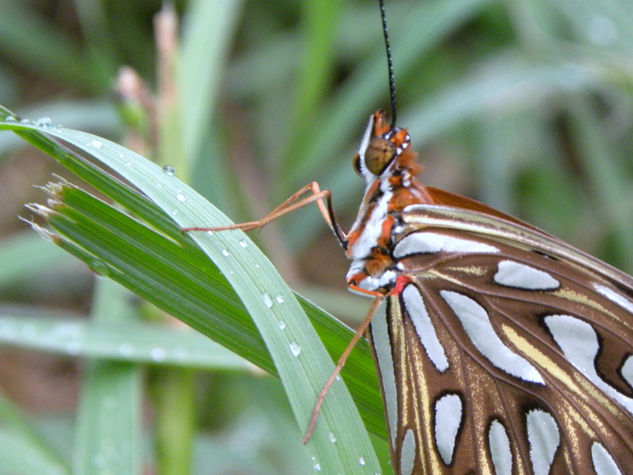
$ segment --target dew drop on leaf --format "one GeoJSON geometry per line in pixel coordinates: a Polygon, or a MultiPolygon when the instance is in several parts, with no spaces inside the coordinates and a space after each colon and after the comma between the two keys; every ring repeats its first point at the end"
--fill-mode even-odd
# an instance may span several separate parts
{"type": "Polygon", "coordinates": [[[150,351],[150,356],[153,361],[157,362],[164,361],[164,360],[166,356],[166,352],[163,348],[158,347],[154,348],[150,351]]]}
{"type": "Polygon", "coordinates": [[[268,293],[264,293],[263,295],[262,293],[262,299],[264,303],[265,306],[270,309],[273,305],[273,302],[271,297],[268,293]]]}
{"type": "Polygon", "coordinates": [[[290,350],[293,355],[293,356],[298,357],[301,352],[301,347],[296,343],[295,342],[291,342],[289,345],[290,350]]]}

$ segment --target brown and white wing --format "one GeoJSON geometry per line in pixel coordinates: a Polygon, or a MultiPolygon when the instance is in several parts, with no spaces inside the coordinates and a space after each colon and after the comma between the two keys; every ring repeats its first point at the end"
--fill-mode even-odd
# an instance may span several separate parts
{"type": "Polygon", "coordinates": [[[373,318],[371,334],[382,383],[396,473],[410,474],[465,473],[530,474],[567,473],[630,473],[633,460],[633,278],[538,230],[486,214],[430,205],[415,205],[406,209],[401,236],[392,252],[401,272],[411,280],[399,294],[388,297],[386,312],[373,318]]]}

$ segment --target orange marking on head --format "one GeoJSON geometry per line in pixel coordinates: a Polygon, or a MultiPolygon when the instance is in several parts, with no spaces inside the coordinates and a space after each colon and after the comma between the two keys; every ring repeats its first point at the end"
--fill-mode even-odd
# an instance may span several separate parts
{"type": "Polygon", "coordinates": [[[421,165],[417,163],[417,153],[412,151],[408,148],[406,148],[397,159],[397,168],[404,170],[408,170],[411,176],[414,177],[418,175],[422,169],[421,165]]]}
{"type": "Polygon", "coordinates": [[[374,136],[383,135],[389,131],[391,127],[388,123],[387,125],[384,115],[384,111],[379,110],[374,113],[374,136]]]}

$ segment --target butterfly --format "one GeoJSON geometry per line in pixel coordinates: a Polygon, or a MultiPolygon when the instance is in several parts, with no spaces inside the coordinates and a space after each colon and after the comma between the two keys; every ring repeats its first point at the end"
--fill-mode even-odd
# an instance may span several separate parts
{"type": "MultiPolygon", "coordinates": [[[[355,171],[365,179],[366,187],[357,217],[349,232],[345,233],[334,215],[330,192],[313,183],[304,187],[262,220],[211,230],[255,228],[314,201],[352,262],[346,278],[349,289],[374,298],[374,304],[317,400],[306,438],[311,435],[323,399],[356,342],[367,328],[381,382],[388,425],[393,469],[398,474],[479,473],[511,474],[586,473],[609,474],[626,473],[633,458],[633,278],[537,228],[473,200],[421,184],[416,177],[420,170],[407,130],[396,127],[395,90],[383,1],[380,5],[388,60],[392,111],[391,125],[380,110],[371,115],[353,162],[355,171]]],[[[186,228],[190,231],[210,228],[186,228]]]]}
{"type": "Polygon", "coordinates": [[[380,110],[371,117],[354,162],[356,170],[366,179],[367,187],[359,214],[347,237],[347,255],[353,260],[347,278],[350,287],[386,299],[386,312],[376,312],[369,329],[381,381],[389,428],[393,467],[396,473],[591,473],[626,473],[633,456],[633,278],[536,228],[475,201],[420,184],[415,177],[419,169],[406,130],[388,126],[380,110]]]}

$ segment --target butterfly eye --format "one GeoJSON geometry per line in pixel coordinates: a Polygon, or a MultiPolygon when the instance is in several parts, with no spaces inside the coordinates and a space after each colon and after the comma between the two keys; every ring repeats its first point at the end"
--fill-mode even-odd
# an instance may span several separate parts
{"type": "Polygon", "coordinates": [[[396,146],[391,142],[381,137],[375,137],[370,143],[365,153],[365,164],[368,170],[375,175],[379,176],[392,161],[396,153],[396,146]]]}
{"type": "Polygon", "coordinates": [[[359,153],[356,153],[353,158],[353,167],[356,173],[360,176],[362,176],[362,173],[360,163],[360,157],[359,153]]]}

